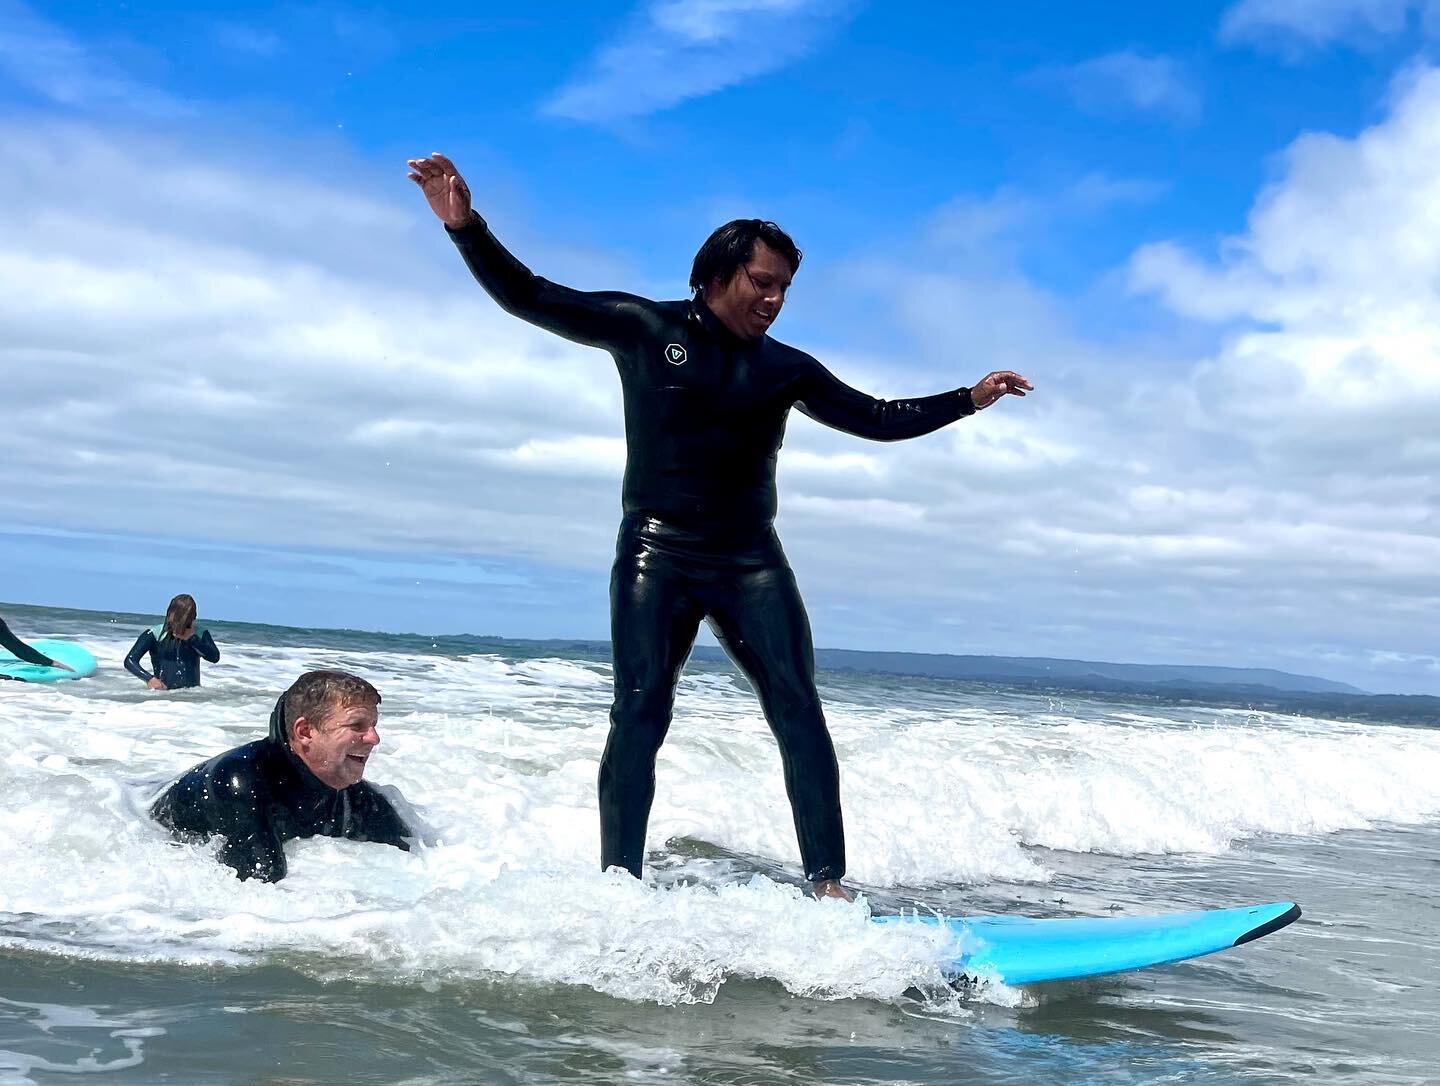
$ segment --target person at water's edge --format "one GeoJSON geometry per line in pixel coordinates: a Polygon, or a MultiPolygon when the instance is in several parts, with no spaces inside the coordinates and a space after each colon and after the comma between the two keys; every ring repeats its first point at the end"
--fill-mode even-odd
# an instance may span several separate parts
{"type": "Polygon", "coordinates": [[[992,372],[974,386],[917,399],[880,401],[845,385],[809,355],[768,337],[802,257],[791,239],[773,223],[739,219],[715,230],[694,259],[691,300],[658,302],[619,292],[581,292],[536,277],[501,245],[472,207],[468,188],[449,158],[410,159],[411,175],[449,232],[474,276],[507,312],[578,343],[603,348],[614,357],[622,382],[627,449],[622,518],[611,582],[615,699],[598,781],[603,863],[641,875],[656,756],[670,723],[675,685],[703,617],[754,685],[780,749],[805,872],[817,895],[844,897],[845,852],[836,760],[815,687],[810,627],[790,568],[774,532],[776,459],[791,406],[822,423],[865,438],[895,440],[926,435],[1009,394],[1022,396],[1033,386],[1016,372],[992,372]]]}
{"type": "Polygon", "coordinates": [[[151,816],[183,839],[223,838],[218,857],[241,877],[278,883],[287,873],[283,843],[289,839],[325,836],[383,843],[408,851],[411,832],[391,802],[363,778],[369,755],[380,742],[377,730],[380,694],[368,681],[345,672],[321,670],[305,673],[276,701],[267,737],[233,749],[190,769],[154,802],[151,816]]]}
{"type": "Polygon", "coordinates": [[[209,630],[196,630],[197,606],[193,596],[183,593],[171,598],[163,624],[143,630],[124,660],[125,669],[155,690],[176,690],[200,686],[200,662],[202,658],[212,663],[218,663],[221,654],[209,630]],[[141,659],[148,655],[154,674],[141,665],[141,659]]]}

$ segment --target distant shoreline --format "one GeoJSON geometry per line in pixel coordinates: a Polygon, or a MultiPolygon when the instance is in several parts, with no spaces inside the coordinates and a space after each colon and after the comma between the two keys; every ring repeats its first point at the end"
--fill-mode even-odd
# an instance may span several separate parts
{"type": "MultiPolygon", "coordinates": [[[[1337,681],[1269,669],[1182,665],[1127,664],[1064,659],[941,654],[816,648],[816,664],[819,671],[911,677],[979,684],[1033,693],[1112,694],[1140,700],[1422,726],[1440,726],[1440,697],[1429,695],[1373,694],[1337,681]]],[[[574,638],[532,639],[482,635],[441,635],[285,626],[214,619],[206,624],[218,631],[252,636],[265,631],[277,642],[304,643],[314,640],[381,638],[403,641],[407,651],[453,654],[523,646],[535,651],[576,653],[608,661],[610,642],[574,638]]],[[[148,625],[155,616],[3,602],[0,613],[63,616],[67,619],[148,625]]],[[[728,661],[720,647],[697,644],[693,657],[710,665],[728,661]]]]}

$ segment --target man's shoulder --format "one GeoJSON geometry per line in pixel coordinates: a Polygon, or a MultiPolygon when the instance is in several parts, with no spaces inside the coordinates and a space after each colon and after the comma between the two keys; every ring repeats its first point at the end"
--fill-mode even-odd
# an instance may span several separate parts
{"type": "Polygon", "coordinates": [[[766,361],[775,364],[780,364],[797,369],[819,367],[820,363],[814,356],[799,348],[774,338],[767,334],[761,340],[761,351],[766,357],[766,361]]]}
{"type": "Polygon", "coordinates": [[[357,809],[367,808],[378,812],[385,811],[398,814],[389,798],[384,793],[383,786],[378,786],[368,781],[363,780],[351,786],[347,790],[352,808],[357,809]]]}
{"type": "Polygon", "coordinates": [[[200,775],[221,795],[231,798],[255,797],[266,779],[265,764],[269,740],[260,739],[231,749],[215,756],[191,770],[187,776],[200,775]]]}
{"type": "Polygon", "coordinates": [[[385,792],[389,791],[399,796],[398,791],[391,786],[378,786],[362,780],[348,790],[351,809],[355,816],[353,830],[346,835],[358,839],[386,843],[409,852],[410,846],[405,839],[416,836],[415,830],[397,806],[385,792]]]}
{"type": "Polygon", "coordinates": [[[689,303],[683,300],[677,301],[655,300],[633,295],[618,295],[625,300],[620,304],[629,306],[651,334],[673,337],[684,327],[689,313],[689,303]]]}
{"type": "Polygon", "coordinates": [[[264,766],[264,740],[259,740],[224,752],[194,766],[182,775],[156,800],[151,814],[173,830],[207,835],[216,832],[224,833],[238,825],[247,826],[264,805],[270,791],[264,766]]]}

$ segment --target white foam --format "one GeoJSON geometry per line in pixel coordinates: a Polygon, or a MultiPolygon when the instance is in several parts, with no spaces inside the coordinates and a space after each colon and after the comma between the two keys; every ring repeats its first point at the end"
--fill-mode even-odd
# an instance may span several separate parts
{"type": "MultiPolygon", "coordinates": [[[[95,680],[47,687],[0,686],[9,753],[0,763],[1,940],[91,957],[192,962],[286,961],[316,975],[362,975],[427,984],[508,975],[536,985],[578,983],[624,998],[669,1003],[710,999],[726,977],[768,977],[803,995],[893,999],[910,988],[939,991],[937,934],[867,923],[865,907],[806,901],[795,888],[695,859],[668,873],[665,888],[594,870],[599,847],[593,784],[608,725],[609,669],[592,662],[289,649],[228,643],[201,691],[154,695],[114,666],[130,643],[107,630],[93,641],[107,665],[95,680]],[[262,734],[274,696],[304,668],[341,666],[371,677],[386,696],[371,780],[398,787],[435,831],[437,843],[413,853],[329,839],[290,843],[291,876],[278,886],[239,882],[214,860],[214,847],[173,844],[143,813],[162,783],[201,759],[262,734]]],[[[893,679],[879,689],[850,676],[830,690],[826,707],[841,762],[851,876],[876,888],[1048,878],[1032,847],[1117,854],[1222,851],[1259,834],[1317,834],[1375,823],[1431,821],[1440,810],[1440,734],[1419,730],[1234,713],[1139,713],[1076,699],[1066,704],[932,687],[910,699],[893,679]]],[[[800,874],[777,748],[750,692],[728,675],[702,672],[685,677],[660,765],[650,847],[682,836],[800,874]]]]}

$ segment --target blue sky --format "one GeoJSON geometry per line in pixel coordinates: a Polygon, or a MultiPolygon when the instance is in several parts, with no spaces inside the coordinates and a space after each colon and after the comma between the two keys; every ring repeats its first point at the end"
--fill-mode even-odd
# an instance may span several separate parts
{"type": "Polygon", "coordinates": [[[1334,676],[1374,690],[1440,692],[1436,650],[1440,259],[1440,73],[1432,68],[1440,5],[1426,0],[1249,0],[1212,4],[877,3],[777,0],[461,6],[416,16],[403,6],[0,3],[0,503],[0,600],[155,611],[182,589],[218,618],[415,631],[602,638],[622,457],[618,386],[609,360],[506,319],[471,282],[404,174],[404,158],[441,148],[458,162],[496,233],[539,273],[579,286],[680,297],[695,248],[715,224],[740,214],[778,219],[808,254],[775,335],[813,352],[850,382],[882,396],[936,392],[1005,366],[1030,375],[1038,390],[921,441],[876,447],[794,419],[781,460],[781,530],[823,646],[1266,666],[1334,676]]]}

